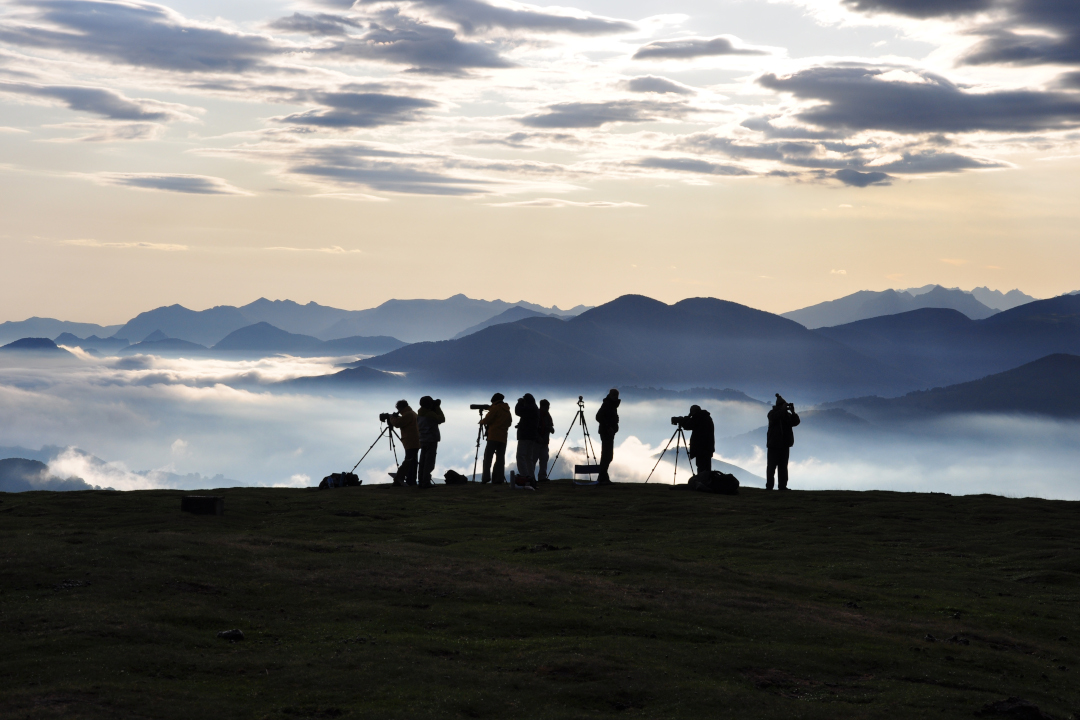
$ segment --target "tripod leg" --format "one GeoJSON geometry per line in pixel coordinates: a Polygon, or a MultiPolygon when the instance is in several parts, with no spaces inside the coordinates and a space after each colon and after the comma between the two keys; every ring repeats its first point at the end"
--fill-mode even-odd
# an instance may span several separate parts
{"type": "Polygon", "coordinates": [[[476,454],[474,458],[474,467],[472,475],[472,481],[476,483],[476,470],[477,466],[481,439],[483,431],[483,427],[482,426],[478,428],[478,434],[476,444],[476,454]]]}
{"type": "Polygon", "coordinates": [[[354,466],[350,472],[355,472],[355,470],[362,462],[367,456],[370,452],[383,436],[390,427],[390,426],[383,428],[379,435],[357,463],[354,466]]]}
{"type": "Polygon", "coordinates": [[[556,455],[554,460],[552,462],[547,474],[550,479],[551,473],[557,462],[561,454],[563,448],[570,433],[573,429],[577,421],[577,415],[571,423],[556,455]]]}
{"type": "MultiPolygon", "coordinates": [[[[651,478],[651,476],[655,471],[661,461],[668,450],[672,441],[674,441],[679,431],[677,429],[665,446],[665,447],[646,480],[646,484],[651,478]]],[[[677,463],[677,456],[676,461],[677,463]]]]}

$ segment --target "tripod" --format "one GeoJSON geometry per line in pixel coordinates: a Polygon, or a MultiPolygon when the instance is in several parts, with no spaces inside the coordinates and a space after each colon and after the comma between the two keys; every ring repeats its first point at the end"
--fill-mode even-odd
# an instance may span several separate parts
{"type": "Polygon", "coordinates": [[[585,454],[586,465],[599,464],[599,457],[596,453],[587,426],[584,413],[584,405],[583,396],[579,396],[577,403],[578,409],[562,442],[558,451],[547,472],[547,477],[551,478],[551,473],[557,462],[570,433],[574,429],[575,425],[580,425],[584,438],[583,442],[585,454]],[[590,463],[590,453],[594,462],[590,463]]]}
{"type": "Polygon", "coordinates": [[[355,472],[356,469],[363,461],[374,447],[384,435],[388,433],[389,443],[395,459],[395,465],[400,467],[396,450],[395,436],[400,443],[400,438],[392,426],[388,424],[381,430],[379,435],[350,472],[355,472]]]}
{"type": "MultiPolygon", "coordinates": [[[[472,475],[472,481],[476,482],[476,469],[477,467],[481,440],[484,434],[485,426],[479,424],[476,445],[476,453],[474,459],[474,467],[472,475]]],[[[477,407],[481,421],[483,420],[485,410],[481,407],[477,407]]]]}
{"type": "Polygon", "coordinates": [[[682,426],[678,425],[675,432],[669,440],[649,475],[647,478],[646,483],[648,482],[654,472],[673,441],[676,443],[675,472],[673,479],[673,484],[676,483],[680,445],[685,448],[687,456],[688,465],[690,465],[690,470],[693,474],[693,468],[689,454],[688,444],[682,426]]]}

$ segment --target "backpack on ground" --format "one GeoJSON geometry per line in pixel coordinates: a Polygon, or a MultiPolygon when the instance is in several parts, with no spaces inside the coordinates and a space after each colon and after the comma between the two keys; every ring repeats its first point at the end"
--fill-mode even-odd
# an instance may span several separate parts
{"type": "Polygon", "coordinates": [[[446,485],[458,485],[465,484],[469,481],[467,477],[453,470],[447,470],[444,475],[444,481],[446,485]]]}
{"type": "Polygon", "coordinates": [[[322,480],[318,488],[332,488],[361,486],[362,482],[355,473],[333,473],[322,480]]]}
{"type": "Polygon", "coordinates": [[[733,475],[713,470],[708,478],[703,478],[696,476],[692,477],[688,483],[691,489],[709,493],[733,495],[738,494],[740,483],[733,475]]]}

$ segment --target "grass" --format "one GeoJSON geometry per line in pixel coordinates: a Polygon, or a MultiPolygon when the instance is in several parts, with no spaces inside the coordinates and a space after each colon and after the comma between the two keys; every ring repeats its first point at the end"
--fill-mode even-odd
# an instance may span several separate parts
{"type": "Polygon", "coordinates": [[[224,517],[183,515],[176,491],[0,494],[0,716],[7,718],[448,718],[720,717],[846,718],[969,717],[989,702],[1019,695],[1057,718],[1080,717],[1080,706],[1080,504],[1032,499],[869,492],[744,492],[734,497],[704,495],[651,484],[579,489],[558,481],[534,494],[473,485],[420,491],[379,486],[332,490],[226,489],[224,517]],[[242,628],[245,641],[218,640],[218,631],[242,628]]]}

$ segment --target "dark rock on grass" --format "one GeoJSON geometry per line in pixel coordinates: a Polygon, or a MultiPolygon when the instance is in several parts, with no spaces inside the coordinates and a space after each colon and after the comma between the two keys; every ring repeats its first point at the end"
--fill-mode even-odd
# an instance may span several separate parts
{"type": "Polygon", "coordinates": [[[513,549],[513,553],[526,552],[533,553],[549,551],[570,550],[570,547],[559,547],[545,543],[542,543],[530,546],[521,546],[513,549]]]}
{"type": "Polygon", "coordinates": [[[1034,704],[1018,697],[1010,697],[1010,698],[986,704],[983,708],[976,712],[976,716],[1003,716],[1020,720],[1053,720],[1053,716],[1043,712],[1034,704]]]}
{"type": "Polygon", "coordinates": [[[241,641],[245,639],[244,634],[241,629],[232,629],[217,633],[218,638],[233,642],[237,641],[241,641]]]}

